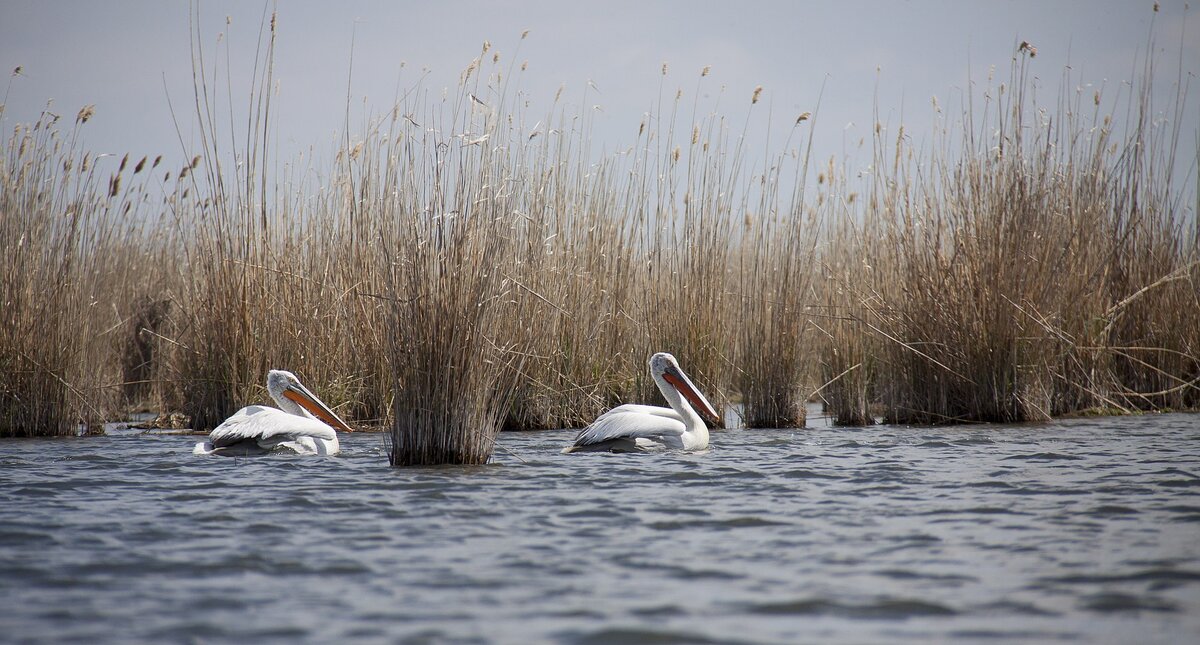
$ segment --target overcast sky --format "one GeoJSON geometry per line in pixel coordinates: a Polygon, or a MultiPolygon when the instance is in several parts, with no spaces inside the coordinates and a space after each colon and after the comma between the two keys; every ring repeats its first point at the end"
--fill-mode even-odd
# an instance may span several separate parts
{"type": "MultiPolygon", "coordinates": [[[[990,67],[1005,77],[1019,41],[1026,40],[1038,47],[1033,69],[1047,98],[1053,97],[1069,64],[1070,86],[1103,87],[1110,98],[1138,73],[1153,39],[1160,73],[1157,95],[1170,99],[1180,67],[1185,80],[1200,72],[1200,25],[1183,1],[1164,0],[1156,14],[1151,0],[970,2],[926,0],[903,2],[605,2],[279,2],[274,137],[283,156],[311,147],[328,153],[344,121],[352,38],[354,43],[351,93],[355,112],[386,113],[398,91],[412,86],[427,68],[426,88],[455,87],[459,75],[488,39],[502,60],[529,61],[519,85],[527,95],[548,105],[561,84],[568,103],[593,113],[598,143],[609,150],[632,144],[640,121],[658,98],[662,63],[669,63],[668,94],[681,87],[690,99],[702,67],[713,66],[701,89],[701,110],[716,109],[741,124],[755,86],[765,88],[753,122],[758,133],[785,131],[801,112],[814,110],[824,83],[817,131],[821,154],[833,154],[869,135],[876,94],[882,122],[922,137],[932,121],[931,96],[953,107],[971,80],[985,86],[990,67]]],[[[181,114],[185,139],[192,139],[189,4],[180,0],[51,1],[0,0],[0,64],[7,71],[21,65],[23,73],[8,80],[4,128],[34,120],[50,99],[54,111],[72,119],[82,105],[95,104],[95,116],[86,131],[86,144],[96,152],[183,155],[168,108],[168,94],[181,114]]],[[[201,37],[211,53],[218,37],[231,48],[235,102],[244,97],[264,5],[253,2],[201,2],[201,37]]],[[[1185,157],[1194,164],[1198,103],[1192,89],[1185,157]]]]}

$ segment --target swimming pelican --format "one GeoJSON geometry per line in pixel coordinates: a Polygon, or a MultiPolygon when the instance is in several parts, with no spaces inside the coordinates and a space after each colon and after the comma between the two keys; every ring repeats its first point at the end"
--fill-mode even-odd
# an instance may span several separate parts
{"type": "Polygon", "coordinates": [[[341,451],[335,429],[351,433],[351,428],[304,386],[293,373],[281,370],[270,370],[267,379],[267,390],[280,409],[257,405],[242,408],[212,431],[207,442],[197,443],[192,452],[197,455],[211,455],[242,456],[264,454],[278,447],[287,448],[301,454],[333,455],[341,451]]]}
{"type": "Polygon", "coordinates": [[[698,412],[717,425],[721,424],[720,416],[679,367],[675,358],[670,353],[656,353],[649,360],[649,370],[659,389],[670,404],[670,408],[632,404],[622,405],[606,412],[596,419],[577,436],[573,445],[563,450],[564,453],[587,451],[640,451],[658,448],[670,448],[686,450],[701,450],[707,447],[709,438],[708,428],[698,412]]]}

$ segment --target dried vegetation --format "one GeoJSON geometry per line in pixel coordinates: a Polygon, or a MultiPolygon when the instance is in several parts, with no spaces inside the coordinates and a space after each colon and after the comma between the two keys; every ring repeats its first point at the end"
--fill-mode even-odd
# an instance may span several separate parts
{"type": "Polygon", "coordinates": [[[1180,135],[1152,118],[1148,86],[1129,97],[1121,124],[1100,110],[1100,96],[1065,96],[1049,114],[1029,95],[1031,46],[1018,50],[1009,81],[995,85],[921,149],[882,124],[875,129],[872,175],[861,183],[836,162],[810,160],[812,113],[801,114],[776,156],[745,150],[744,131],[667,89],[626,150],[605,157],[592,151],[588,120],[558,102],[541,118],[527,113],[517,70],[486,45],[444,97],[416,84],[389,113],[346,137],[332,166],[314,174],[301,160],[281,167],[269,155],[271,59],[275,27],[271,17],[242,135],[229,132],[199,38],[194,39],[195,110],[203,139],[182,166],[168,171],[160,160],[96,159],[78,143],[90,106],[67,128],[51,111],[6,139],[0,160],[0,300],[0,436],[66,434],[139,408],[183,410],[196,430],[211,428],[240,405],[263,397],[258,385],[268,367],[285,367],[301,375],[344,418],[387,427],[392,464],[484,463],[500,430],[580,426],[616,402],[655,402],[659,395],[643,369],[646,355],[672,351],[716,403],[739,402],[747,426],[802,426],[806,401],[820,399],[839,424],[1022,421],[1083,412],[1185,409],[1200,406],[1200,258],[1195,218],[1170,180],[1180,135]]]}

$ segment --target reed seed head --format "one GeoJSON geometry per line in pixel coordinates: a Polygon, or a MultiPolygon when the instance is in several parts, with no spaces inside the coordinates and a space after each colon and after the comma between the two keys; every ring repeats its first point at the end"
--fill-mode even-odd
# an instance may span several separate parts
{"type": "MultiPolygon", "coordinates": [[[[761,172],[742,172],[726,159],[740,158],[740,148],[727,143],[725,120],[693,120],[688,161],[699,171],[688,173],[674,165],[682,162],[674,114],[644,114],[638,128],[638,141],[628,147],[626,159],[646,155],[627,176],[604,169],[593,175],[590,154],[576,155],[587,131],[566,121],[521,128],[523,112],[509,109],[526,99],[520,92],[495,91],[499,74],[480,70],[486,53],[498,64],[499,52],[486,45],[474,68],[477,82],[488,81],[488,123],[479,130],[479,112],[446,126],[430,111],[430,134],[404,114],[414,126],[389,135],[375,130],[340,153],[365,162],[354,168],[336,167],[327,185],[315,187],[325,200],[297,219],[330,222],[329,235],[314,235],[281,218],[281,227],[266,223],[269,217],[288,217],[292,201],[262,212],[272,240],[245,233],[256,232],[257,218],[242,217],[241,195],[214,190],[213,183],[222,181],[222,165],[233,173],[235,164],[210,150],[196,157],[173,177],[165,172],[164,180],[178,179],[166,196],[172,212],[191,217],[196,226],[185,226],[200,252],[186,255],[197,270],[186,275],[207,282],[199,291],[168,282],[145,287],[180,294],[178,317],[188,328],[187,344],[197,347],[198,360],[180,351],[169,371],[178,369],[181,383],[237,382],[242,367],[186,367],[210,354],[214,363],[248,351],[245,364],[258,364],[269,355],[289,355],[301,362],[295,369],[312,370],[316,364],[325,366],[316,382],[373,380],[359,390],[343,394],[360,411],[386,409],[395,392],[409,392],[406,402],[391,407],[405,427],[431,429],[432,436],[447,437],[448,420],[460,425],[462,437],[480,437],[485,450],[492,440],[493,421],[510,406],[513,427],[533,423],[565,425],[601,411],[607,401],[633,401],[638,386],[631,374],[642,374],[640,358],[629,371],[614,356],[644,352],[643,341],[685,353],[708,366],[697,370],[721,387],[733,386],[746,400],[747,419],[795,419],[795,403],[806,378],[800,365],[824,362],[829,370],[816,383],[828,381],[830,400],[855,395],[846,388],[861,387],[856,405],[865,410],[870,396],[899,397],[914,381],[933,395],[923,399],[910,396],[889,409],[930,410],[944,418],[971,414],[939,402],[970,394],[950,370],[999,384],[1024,380],[1023,372],[985,373],[946,347],[978,347],[994,363],[1002,354],[1034,353],[1034,363],[1053,363],[1044,381],[1091,382],[1062,369],[1096,354],[1076,355],[1059,341],[1062,335],[1039,333],[1039,320],[1053,320],[1072,336],[1089,339],[1088,320],[1104,319],[1114,300],[1138,294],[1138,298],[1122,304],[1122,326],[1133,328],[1143,304],[1168,315],[1195,299],[1182,290],[1182,299],[1158,301],[1198,275],[1140,263],[1130,248],[1101,248],[1092,253],[1088,246],[1104,236],[1087,237],[1092,230],[1106,231],[1104,216],[1060,213],[1059,204],[1075,202],[1083,189],[1085,199],[1101,201],[1096,187],[1109,180],[1102,165],[1123,157],[1090,154],[1080,172],[1059,172],[1061,160],[1051,155],[1045,168],[1036,167],[1038,156],[1027,154],[1049,126],[1035,117],[1017,121],[1031,133],[1026,144],[1010,137],[1003,124],[1004,158],[992,166],[991,142],[964,150],[965,168],[983,182],[961,181],[958,174],[908,179],[900,161],[902,152],[913,159],[913,147],[898,126],[896,162],[878,159],[864,188],[853,183],[848,165],[816,162],[812,168],[819,186],[799,204],[779,203],[771,196],[737,205],[724,197],[742,190],[771,193],[782,179],[773,161],[761,172]],[[1045,262],[980,263],[980,247],[997,248],[1002,256],[1036,256],[1046,245],[1047,257],[1097,256],[1096,266],[1037,274],[1045,262]],[[628,242],[644,238],[641,215],[625,219],[645,208],[654,209],[659,190],[671,189],[670,203],[661,205],[662,222],[682,223],[679,251],[675,239],[651,240],[649,246],[628,242]],[[375,306],[316,310],[312,296],[356,293],[359,285],[391,295],[390,313],[373,313],[375,306]],[[521,383],[511,407],[507,396],[494,394],[507,387],[508,375],[488,376],[486,380],[459,384],[464,366],[478,365],[481,374],[521,355],[531,360],[502,368],[533,377],[521,383]],[[991,310],[1006,318],[1012,314],[1008,337],[998,338],[987,328],[995,324],[972,313],[979,298],[1010,292],[1014,299],[991,310]],[[1039,286],[1077,272],[1085,276],[1108,276],[1108,263],[1115,262],[1123,280],[1094,289],[1091,277],[1064,296],[1099,291],[1099,295],[1059,298],[1058,284],[1039,286]],[[349,170],[366,189],[355,205],[378,199],[386,208],[354,210],[348,223],[341,195],[349,170]],[[868,317],[889,335],[920,342],[921,351],[950,367],[941,370],[906,346],[880,340],[854,323],[868,317]],[[556,136],[568,146],[547,145],[528,155],[498,153],[522,134],[556,136]],[[336,257],[317,281],[300,283],[286,278],[292,270],[336,257]],[[849,220],[849,238],[824,244],[824,229],[803,230],[797,220],[807,219],[837,235],[835,221],[849,220]],[[389,345],[358,329],[402,331],[411,342],[394,343],[390,358],[378,358],[389,345]],[[480,413],[462,417],[430,414],[434,407],[448,408],[447,401],[479,405],[480,413]],[[290,330],[310,324],[324,339],[347,339],[299,346],[290,330]],[[602,384],[582,394],[537,385],[541,380],[602,384]],[[959,189],[970,184],[992,207],[966,210],[959,189]],[[1014,221],[1018,236],[998,237],[988,225],[993,217],[1014,221]],[[424,173],[435,162],[457,167],[459,174],[448,180],[424,173]],[[373,252],[371,244],[357,244],[358,228],[396,253],[373,252]],[[1038,191],[1013,191],[1012,179],[1027,183],[1026,176],[1045,184],[1038,191]],[[827,251],[804,252],[801,240],[814,232],[827,251]],[[277,292],[279,307],[256,307],[252,297],[277,292]],[[1136,276],[1179,275],[1148,290],[1136,276]],[[748,280],[747,290],[762,296],[732,296],[729,287],[748,280]],[[410,146],[417,163],[409,165],[409,149],[392,149],[399,133],[410,146]],[[388,377],[418,356],[428,365],[388,377]],[[832,340],[807,343],[810,326],[832,340]],[[388,180],[394,170],[410,175],[392,189],[388,180]],[[212,162],[202,178],[194,174],[202,158],[212,162]],[[427,200],[422,184],[446,198],[427,200]],[[869,393],[870,383],[885,383],[883,394],[869,393]],[[256,337],[244,345],[242,329],[253,329],[256,337]],[[733,354],[728,360],[720,349],[729,338],[733,354]],[[1085,218],[1066,227],[1053,218],[1085,218]],[[810,321],[812,306],[830,312],[810,321]],[[1098,309],[1076,301],[1090,298],[1100,301],[1098,309]],[[741,382],[730,384],[735,371],[749,375],[741,382]],[[1031,323],[1022,318],[1022,308],[1038,317],[1031,323]],[[1018,336],[1024,329],[1047,339],[1018,336]],[[228,289],[231,277],[246,290],[228,289]],[[1040,362],[1044,348],[1058,353],[1040,362]],[[1022,201],[1011,204],[1013,192],[1020,192],[1022,201]],[[721,364],[724,376],[707,371],[721,364]],[[984,285],[987,293],[961,286],[984,285]],[[1035,203],[1043,192],[1054,199],[1035,203]],[[411,213],[412,217],[391,217],[389,213],[411,213]],[[815,262],[807,252],[825,255],[815,262]],[[697,268],[689,278],[682,269],[697,268]],[[1068,232],[1060,241],[1054,231],[1068,232]]],[[[0,158],[14,160],[30,169],[21,176],[42,180],[41,162],[51,174],[61,165],[65,173],[93,158],[66,144],[59,156],[42,157],[57,144],[53,133],[44,136],[55,115],[45,112],[40,128],[19,129],[0,158]],[[22,145],[27,157],[11,154],[22,145]]],[[[122,186],[123,172],[116,172],[105,187],[102,178],[62,182],[86,187],[76,212],[98,219],[140,207],[149,177],[135,177],[122,186]]],[[[454,457],[454,447],[410,444],[433,458],[454,457]]],[[[1149,393],[1164,388],[1102,384],[1107,393],[1138,389],[1149,393]]],[[[88,326],[83,310],[67,310],[65,319],[88,326]]],[[[1087,363],[1092,373],[1114,373],[1114,365],[1087,363]]],[[[178,255],[175,238],[163,242],[164,257],[178,255]]],[[[25,280],[25,273],[0,271],[0,280],[25,280]]],[[[73,264],[92,270],[88,255],[79,255],[79,247],[69,249],[82,260],[73,264]]],[[[1018,73],[1021,57],[1036,52],[1028,43],[1013,60],[1018,73]]],[[[69,206],[44,209],[56,222],[69,206]]],[[[997,392],[1010,400],[1029,396],[1028,391],[997,392]]],[[[80,233],[107,229],[87,220],[80,233]]],[[[8,372],[0,370],[0,400],[4,395],[8,372]]],[[[272,197],[256,193],[251,198],[270,206],[272,197]]],[[[796,125],[814,117],[808,111],[794,117],[796,125]]],[[[927,167],[919,150],[911,168],[927,167]]],[[[1112,141],[1107,132],[1088,151],[1112,141]]],[[[1194,331],[1177,344],[1193,347],[1194,331]]],[[[11,341],[0,342],[0,365],[11,341]]],[[[137,175],[148,161],[140,158],[131,176],[137,175]]],[[[1104,330],[1104,337],[1118,338],[1117,327],[1104,330]]],[[[761,99],[761,86],[754,88],[752,106],[761,99]]],[[[1190,380],[1194,365],[1188,364],[1180,372],[1190,380]]],[[[877,137],[883,133],[882,122],[872,124],[877,137]]],[[[85,337],[97,335],[91,327],[82,327],[85,337]]],[[[1175,343],[1175,339],[1155,339],[1156,344],[1175,343]]],[[[711,74],[709,65],[702,68],[701,78],[711,74]]],[[[1014,73],[1020,91],[1024,77],[1014,73]]],[[[10,221],[0,216],[0,230],[10,221]]]]}
{"type": "Polygon", "coordinates": [[[95,114],[95,108],[94,104],[89,104],[81,108],[77,114],[76,121],[78,123],[85,123],[95,114]]]}
{"type": "Polygon", "coordinates": [[[459,84],[460,86],[465,85],[480,63],[480,59],[478,58],[472,60],[466,69],[461,73],[459,84]]]}

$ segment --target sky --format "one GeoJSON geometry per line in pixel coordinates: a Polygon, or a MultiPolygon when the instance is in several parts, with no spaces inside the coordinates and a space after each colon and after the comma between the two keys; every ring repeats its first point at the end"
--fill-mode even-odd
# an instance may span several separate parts
{"type": "MultiPolygon", "coordinates": [[[[639,124],[662,92],[673,97],[676,88],[735,123],[745,122],[754,88],[762,86],[761,100],[750,120],[752,152],[775,145],[801,112],[815,111],[814,134],[818,157],[856,153],[859,140],[868,139],[876,117],[892,130],[901,123],[919,145],[935,121],[932,101],[953,108],[971,88],[987,85],[990,69],[1005,78],[1020,41],[1038,47],[1030,68],[1050,107],[1066,76],[1067,89],[1104,89],[1106,100],[1126,95],[1150,52],[1157,62],[1156,95],[1167,121],[1180,78],[1195,85],[1200,68],[1200,28],[1193,7],[1184,2],[1131,0],[961,2],[946,0],[811,2],[455,2],[316,2],[283,0],[276,4],[213,1],[198,3],[200,41],[210,56],[219,49],[230,61],[234,105],[244,106],[263,10],[278,9],[272,132],[277,157],[332,150],[346,121],[348,83],[354,132],[366,116],[387,113],[397,95],[419,82],[435,97],[441,88],[452,88],[486,39],[502,60],[528,64],[518,83],[534,105],[549,106],[560,86],[568,106],[591,115],[598,150],[612,151],[633,143],[639,124]],[[700,70],[708,65],[712,73],[699,84],[700,70]]],[[[84,132],[86,146],[99,153],[189,157],[195,145],[189,29],[192,5],[182,0],[0,0],[0,70],[22,69],[6,81],[3,128],[35,120],[50,100],[51,110],[71,119],[82,106],[94,104],[96,113],[84,132]]],[[[1181,124],[1186,134],[1183,165],[1194,165],[1200,107],[1194,87],[1181,124]]]]}

